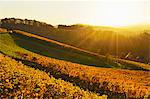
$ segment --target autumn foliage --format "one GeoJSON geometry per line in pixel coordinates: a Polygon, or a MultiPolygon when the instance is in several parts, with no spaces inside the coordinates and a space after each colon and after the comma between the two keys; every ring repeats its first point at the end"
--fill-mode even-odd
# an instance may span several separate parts
{"type": "Polygon", "coordinates": [[[93,93],[86,91],[80,89],[79,87],[75,86],[68,82],[66,82],[60,79],[56,79],[50,75],[46,74],[46,73],[39,70],[35,70],[34,68],[31,68],[22,64],[22,63],[8,57],[1,54],[0,55],[0,97],[1,99],[12,98],[17,99],[15,98],[24,99],[29,98],[36,99],[34,98],[43,99],[66,99],[72,99],[76,98],[81,99],[104,99],[108,98],[105,96],[107,95],[99,96],[93,93]]]}
{"type": "Polygon", "coordinates": [[[78,64],[50,58],[39,55],[33,55],[20,53],[16,53],[18,54],[26,60],[27,60],[41,65],[36,65],[40,68],[44,68],[51,73],[52,71],[56,71],[57,72],[52,74],[57,75],[67,75],[69,76],[71,80],[69,81],[75,82],[78,84],[83,84],[79,86],[86,86],[87,89],[92,90],[92,88],[94,88],[93,90],[99,92],[103,90],[108,91],[125,94],[125,97],[134,97],[138,98],[143,97],[150,94],[150,81],[149,83],[150,77],[150,72],[148,71],[143,71],[129,70],[105,68],[89,67],[91,66],[82,65],[78,64]],[[78,80],[76,79],[77,77],[78,79],[78,80]]]}

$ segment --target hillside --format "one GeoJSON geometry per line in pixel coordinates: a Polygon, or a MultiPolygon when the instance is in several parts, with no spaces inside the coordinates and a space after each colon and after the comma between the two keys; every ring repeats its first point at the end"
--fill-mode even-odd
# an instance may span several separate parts
{"type": "Polygon", "coordinates": [[[65,99],[81,99],[126,99],[148,99],[150,96],[150,75],[149,52],[149,45],[150,35],[148,32],[141,29],[141,33],[130,37],[120,34],[126,32],[133,32],[136,34],[140,30],[134,31],[110,27],[92,26],[80,24],[68,26],[66,25],[58,25],[58,27],[53,27],[52,25],[41,22],[34,20],[28,20],[16,19],[12,18],[10,19],[3,19],[1,23],[0,30],[0,79],[0,98],[48,98],[56,99],[60,98],[65,99]],[[118,43],[115,46],[114,43],[118,43]],[[110,40],[110,36],[112,37],[110,40]]]}
{"type": "MultiPolygon", "coordinates": [[[[47,73],[48,74],[50,74],[56,78],[60,78],[66,81],[68,81],[79,87],[84,89],[87,90],[87,89],[98,93],[101,95],[106,94],[110,98],[119,98],[125,99],[125,97],[137,97],[135,98],[143,97],[148,94],[149,94],[150,90],[149,89],[149,71],[143,71],[127,70],[107,68],[97,68],[95,67],[78,64],[64,61],[50,58],[37,54],[34,53],[23,48],[19,46],[15,42],[14,38],[13,33],[1,33],[0,36],[1,37],[0,42],[2,46],[0,48],[1,53],[3,53],[12,57],[16,60],[21,61],[22,61],[22,63],[27,65],[33,68],[38,69],[47,73]]],[[[17,65],[18,64],[16,63],[11,63],[15,60],[10,60],[10,62],[5,61],[1,57],[1,63],[5,62],[7,64],[6,65],[10,63],[12,64],[9,66],[16,66],[14,65],[20,66],[21,64],[17,65]]],[[[33,39],[33,35],[29,35],[22,35],[23,37],[27,36],[29,40],[30,40],[29,37],[33,39]]],[[[19,70],[17,67],[14,71],[19,70]]],[[[57,89],[53,89],[56,90],[56,94],[58,92],[57,89]]],[[[25,69],[25,66],[20,67],[25,69]]],[[[11,67],[11,71],[12,69],[16,67],[11,67]]],[[[44,93],[43,90],[40,94],[44,93]]],[[[23,74],[27,76],[29,74],[23,74]]],[[[28,72],[31,70],[27,70],[28,72]]],[[[15,34],[14,32],[15,36],[17,33],[15,34]]],[[[58,87],[58,82],[57,85],[58,87]]]]}
{"type": "Polygon", "coordinates": [[[67,82],[64,81],[60,79],[56,79],[52,76],[42,71],[38,70],[36,70],[25,65],[20,62],[14,60],[9,57],[5,56],[0,53],[0,72],[1,70],[0,77],[1,77],[0,82],[0,98],[4,99],[9,98],[14,98],[12,99],[21,98],[44,98],[48,99],[53,98],[53,99],[62,98],[83,98],[87,99],[91,98],[100,99],[104,99],[108,98],[105,96],[107,95],[99,96],[94,93],[82,90],[78,87],[77,86],[73,86],[71,83],[67,82]]]}
{"type": "Polygon", "coordinates": [[[8,29],[14,29],[21,30],[38,35],[57,41],[70,45],[83,49],[93,52],[99,53],[101,55],[105,55],[109,54],[118,57],[125,59],[136,61],[140,62],[149,63],[149,48],[150,36],[148,32],[149,32],[149,26],[142,25],[129,27],[125,27],[115,28],[111,27],[93,26],[79,24],[67,26],[68,25],[58,25],[58,28],[55,27],[49,24],[48,24],[34,20],[30,20],[24,19],[26,20],[20,19],[11,18],[1,19],[1,27],[8,29]],[[128,57],[125,56],[129,55],[128,56],[128,57]]]}
{"type": "Polygon", "coordinates": [[[80,49],[64,44],[48,39],[35,35],[26,32],[18,31],[16,30],[15,32],[11,33],[1,33],[0,36],[0,42],[1,44],[0,51],[8,55],[10,55],[17,56],[15,52],[29,52],[29,51],[33,52],[46,56],[58,59],[69,61],[86,65],[101,67],[110,68],[117,68],[139,70],[149,70],[149,64],[148,66],[146,65],[145,64],[143,65],[147,67],[145,68],[142,67],[140,63],[134,64],[126,62],[118,61],[114,59],[114,61],[111,57],[107,56],[102,56],[95,53],[94,53],[80,49]]]}
{"type": "Polygon", "coordinates": [[[53,75],[53,76],[57,78],[61,78],[74,84],[81,87],[81,88],[90,90],[101,94],[107,94],[109,99],[116,98],[118,99],[119,98],[123,99],[128,98],[141,98],[146,95],[149,95],[150,91],[149,86],[150,72],[148,71],[125,70],[121,69],[104,68],[100,68],[89,66],[78,64],[73,63],[54,59],[39,55],[35,55],[24,53],[17,52],[16,54],[17,54],[23,58],[23,63],[26,64],[30,65],[32,67],[37,68],[44,71],[49,73],[53,75]]]}

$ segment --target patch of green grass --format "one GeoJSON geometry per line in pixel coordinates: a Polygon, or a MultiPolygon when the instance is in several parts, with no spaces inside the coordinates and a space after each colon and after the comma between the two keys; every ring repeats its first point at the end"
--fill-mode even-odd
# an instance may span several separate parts
{"type": "Polygon", "coordinates": [[[16,44],[12,37],[9,33],[2,33],[4,34],[0,34],[0,52],[5,54],[11,56],[18,58],[19,58],[21,57],[17,56],[18,55],[14,53],[16,52],[20,52],[31,53],[31,52],[25,49],[20,47],[17,45],[16,44]]]}

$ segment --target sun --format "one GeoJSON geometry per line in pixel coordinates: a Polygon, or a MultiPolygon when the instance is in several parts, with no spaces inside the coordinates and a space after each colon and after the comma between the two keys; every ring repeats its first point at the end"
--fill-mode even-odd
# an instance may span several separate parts
{"type": "Polygon", "coordinates": [[[92,17],[90,21],[87,23],[97,25],[116,26],[125,26],[137,24],[142,22],[146,20],[146,19],[143,13],[144,11],[144,6],[139,4],[126,2],[114,2],[110,3],[103,3],[103,5],[101,5],[101,6],[97,4],[94,8],[92,14],[93,15],[89,15],[92,17]]]}

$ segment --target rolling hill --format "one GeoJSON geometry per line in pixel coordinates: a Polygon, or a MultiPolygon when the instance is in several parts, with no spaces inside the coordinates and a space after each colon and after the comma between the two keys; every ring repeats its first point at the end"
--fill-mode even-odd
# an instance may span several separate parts
{"type": "Polygon", "coordinates": [[[112,68],[117,68],[139,70],[149,70],[149,65],[143,64],[145,65],[141,67],[141,64],[143,63],[136,64],[136,65],[129,62],[130,61],[125,62],[114,59],[109,56],[104,57],[106,56],[99,55],[95,53],[84,50],[71,46],[55,41],[29,33],[16,30],[12,33],[5,32],[0,34],[1,52],[5,53],[6,54],[15,55],[15,52],[20,52],[29,51],[33,52],[46,56],[58,59],[69,61],[76,63],[93,66],[99,67],[112,68]],[[15,47],[17,48],[14,48],[15,47]]]}
{"type": "MultiPolygon", "coordinates": [[[[63,54],[64,56],[65,54],[67,59],[67,57],[71,58],[66,54],[71,50],[71,54],[78,53],[80,53],[78,57],[78,58],[82,60],[83,59],[79,56],[82,55],[88,55],[92,57],[90,58],[99,57],[89,52],[89,53],[83,50],[78,49],[71,46],[68,46],[58,42],[44,38],[39,36],[24,32],[16,30],[12,32],[6,32],[0,33],[0,42],[1,46],[0,48],[0,52],[13,58],[18,61],[22,61],[22,63],[33,68],[38,69],[47,73],[48,74],[50,74],[56,78],[60,78],[66,81],[68,81],[74,84],[74,85],[84,89],[85,90],[89,89],[88,90],[99,93],[100,95],[105,94],[110,98],[120,98],[125,99],[126,97],[131,98],[142,98],[149,94],[150,90],[149,89],[149,71],[140,71],[143,70],[147,70],[149,69],[144,69],[137,65],[141,65],[141,63],[136,62],[136,66],[133,62],[129,65],[128,61],[126,62],[125,60],[124,65],[126,67],[118,66],[121,64],[122,60],[121,59],[119,64],[114,62],[116,62],[114,58],[108,57],[100,57],[99,61],[103,61],[98,64],[104,65],[98,67],[83,65],[66,61],[66,59],[60,60],[58,60],[60,56],[55,59],[53,59],[54,55],[56,57],[57,53],[53,52],[53,50],[49,49],[55,47],[55,50],[64,51],[63,54]],[[53,55],[48,57],[43,56],[45,54],[41,53],[46,48],[48,48],[51,52],[52,50],[53,55]],[[102,67],[106,67],[108,66],[103,63],[110,64],[108,65],[112,67],[110,68],[99,68],[102,67]],[[131,69],[133,70],[117,69],[113,69],[115,68],[122,68],[131,69]],[[41,47],[44,47],[44,49],[40,50],[41,47]],[[45,45],[45,44],[49,44],[50,45],[45,45]],[[66,53],[65,50],[66,50],[68,51],[66,53]],[[37,52],[35,51],[33,50],[37,50],[37,52]],[[37,46],[34,45],[39,45],[37,46]]],[[[76,60],[76,58],[72,56],[72,59],[76,60]]],[[[28,72],[26,75],[26,72],[24,75],[28,76],[28,72]]],[[[9,65],[10,62],[5,62],[9,65]]],[[[9,66],[14,66],[13,63],[9,66]]],[[[55,88],[56,92],[57,93],[58,92],[55,88]]]]}
{"type": "MultiPolygon", "coordinates": [[[[130,33],[131,31],[126,29],[121,28],[121,29],[109,27],[104,27],[84,25],[81,24],[68,26],[66,25],[58,25],[57,28],[49,24],[48,24],[34,20],[26,20],[11,18],[9,19],[3,19],[2,24],[0,30],[0,71],[2,71],[0,74],[1,77],[0,82],[0,93],[2,98],[12,98],[21,97],[40,98],[67,98],[104,99],[112,99],[149,98],[150,94],[150,82],[149,84],[150,76],[149,53],[149,45],[150,36],[148,32],[142,32],[146,29],[141,28],[141,33],[130,37],[120,34],[126,32],[130,33]],[[121,43],[117,46],[113,44],[118,41],[115,40],[119,40],[121,43]],[[114,40],[111,43],[110,39],[110,34],[114,40]],[[116,51],[118,46],[119,50],[116,51]],[[116,35],[116,32],[120,32],[116,35]],[[110,49],[113,47],[114,45],[114,49],[110,49]],[[32,85],[30,87],[26,85],[32,85]],[[109,44],[111,47],[108,48],[109,44]],[[117,37],[121,39],[117,39],[117,37]]],[[[132,31],[136,33],[140,31],[132,31]]]]}
{"type": "Polygon", "coordinates": [[[66,26],[68,25],[58,25],[58,27],[55,27],[51,25],[44,22],[41,22],[34,20],[11,18],[6,18],[1,20],[1,25],[0,27],[12,30],[16,29],[17,30],[21,30],[27,32],[44,37],[57,41],[61,42],[65,44],[74,46],[91,52],[98,53],[101,55],[105,55],[109,54],[123,59],[126,57],[126,59],[140,62],[147,63],[147,65],[150,61],[149,56],[150,51],[149,48],[150,37],[149,30],[149,25],[142,25],[126,27],[120,27],[118,28],[114,27],[94,26],[78,24],[72,25],[66,26]],[[129,55],[128,57],[125,56],[129,55]]]}

